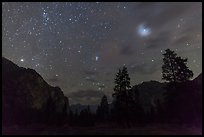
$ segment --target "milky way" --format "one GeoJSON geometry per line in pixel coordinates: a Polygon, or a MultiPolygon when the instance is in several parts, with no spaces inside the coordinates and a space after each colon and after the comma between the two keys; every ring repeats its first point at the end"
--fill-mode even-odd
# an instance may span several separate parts
{"type": "Polygon", "coordinates": [[[140,83],[144,81],[154,80],[161,81],[162,54],[165,49],[169,48],[175,51],[178,55],[188,58],[188,66],[194,73],[194,77],[201,73],[202,69],[202,3],[112,3],[103,3],[99,2],[91,3],[86,2],[82,3],[45,3],[33,2],[19,3],[2,3],[2,55],[20,66],[34,69],[50,84],[54,86],[59,86],[72,103],[97,104],[103,94],[108,95],[110,101],[113,91],[115,75],[119,68],[126,64],[130,75],[132,86],[140,83]]]}

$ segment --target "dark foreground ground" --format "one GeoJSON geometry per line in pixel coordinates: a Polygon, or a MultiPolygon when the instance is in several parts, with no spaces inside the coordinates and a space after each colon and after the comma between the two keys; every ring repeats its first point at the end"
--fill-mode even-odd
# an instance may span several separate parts
{"type": "Polygon", "coordinates": [[[91,127],[73,127],[66,125],[60,127],[56,126],[48,126],[50,127],[43,125],[31,125],[29,126],[22,127],[18,126],[6,127],[2,127],[2,134],[5,135],[13,134],[18,135],[34,134],[47,135],[95,135],[93,134],[102,135],[202,135],[202,127],[198,127],[186,125],[185,126],[167,125],[149,125],[142,127],[135,127],[129,128],[119,127],[107,125],[103,125],[91,127]]]}

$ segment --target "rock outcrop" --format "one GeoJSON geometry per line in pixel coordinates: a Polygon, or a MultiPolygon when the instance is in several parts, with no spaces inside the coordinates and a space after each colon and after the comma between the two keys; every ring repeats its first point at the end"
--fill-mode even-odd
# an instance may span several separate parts
{"type": "Polygon", "coordinates": [[[31,117],[40,117],[38,116],[44,115],[46,118],[46,115],[63,114],[68,114],[69,112],[69,103],[68,99],[63,93],[59,87],[53,87],[48,84],[35,70],[27,68],[20,67],[15,64],[7,59],[3,57],[2,58],[2,81],[3,109],[3,124],[6,124],[18,122],[23,120],[23,116],[30,118],[30,115],[34,115],[31,117]],[[38,113],[38,112],[42,114],[40,115],[38,113]],[[36,115],[33,114],[37,113],[36,115]]]}
{"type": "Polygon", "coordinates": [[[160,113],[161,117],[167,122],[188,123],[186,124],[193,123],[199,126],[201,125],[202,117],[202,72],[199,76],[192,80],[184,82],[178,83],[161,83],[156,81],[152,81],[144,82],[135,86],[132,87],[133,92],[138,90],[139,94],[139,100],[145,111],[152,113],[151,110],[151,106],[153,106],[156,111],[156,113],[163,112],[165,113],[160,113]],[[159,100],[161,104],[158,104],[157,100],[159,100]]]}
{"type": "MultiPolygon", "coordinates": [[[[147,81],[140,84],[133,86],[132,89],[133,91],[137,88],[139,92],[140,96],[140,102],[144,108],[146,110],[144,111],[149,111],[151,106],[155,106],[156,101],[159,100],[161,101],[161,103],[163,102],[166,90],[165,88],[167,84],[168,83],[161,83],[157,81],[147,81]]],[[[197,77],[190,81],[186,83],[181,83],[180,85],[187,88],[188,89],[192,89],[191,91],[195,93],[196,94],[202,94],[202,72],[201,74],[197,76],[197,77]]],[[[186,89],[182,89],[180,90],[184,90],[186,89]]]]}
{"type": "Polygon", "coordinates": [[[150,111],[151,106],[155,106],[156,101],[159,100],[162,102],[164,97],[164,93],[167,91],[165,89],[166,83],[161,83],[157,81],[146,81],[148,82],[144,82],[140,84],[133,86],[132,89],[133,91],[137,88],[139,92],[139,98],[140,102],[143,107],[145,111],[150,111]]]}

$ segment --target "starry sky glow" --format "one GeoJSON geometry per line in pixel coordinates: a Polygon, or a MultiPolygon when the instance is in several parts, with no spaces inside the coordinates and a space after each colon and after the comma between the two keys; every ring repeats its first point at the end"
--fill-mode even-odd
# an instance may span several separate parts
{"type": "Polygon", "coordinates": [[[128,69],[131,80],[131,86],[141,83],[144,81],[154,80],[161,81],[162,53],[168,48],[174,50],[178,55],[188,58],[188,66],[194,73],[194,77],[201,73],[202,69],[202,2],[188,3],[140,3],[132,2],[128,3],[112,2],[17,2],[4,2],[2,5],[2,55],[20,66],[34,69],[50,84],[54,86],[59,86],[69,99],[70,103],[94,104],[98,104],[104,92],[110,99],[113,92],[115,74],[121,66],[126,65],[128,69]]]}

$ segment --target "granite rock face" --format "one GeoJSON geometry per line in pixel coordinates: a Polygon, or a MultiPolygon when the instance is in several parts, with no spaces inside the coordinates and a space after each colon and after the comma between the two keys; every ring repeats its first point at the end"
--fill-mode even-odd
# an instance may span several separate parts
{"type": "MultiPolygon", "coordinates": [[[[161,102],[162,103],[164,99],[166,91],[165,87],[166,87],[168,83],[163,83],[156,81],[147,81],[140,84],[133,86],[132,89],[134,92],[137,88],[138,90],[140,95],[139,98],[140,102],[145,110],[146,111],[150,111],[150,107],[153,106],[157,105],[155,104],[157,100],[160,100],[161,102]]],[[[181,89],[179,90],[187,90],[187,89],[191,90],[192,94],[197,96],[200,97],[202,96],[202,73],[195,78],[194,79],[187,82],[181,83],[180,84],[181,89]]],[[[202,100],[202,97],[201,99],[198,100],[202,100]]]]}
{"type": "Polygon", "coordinates": [[[140,84],[133,86],[132,89],[134,92],[137,88],[139,92],[139,98],[140,102],[143,107],[145,111],[150,111],[151,106],[155,106],[155,102],[158,100],[160,100],[162,103],[164,98],[164,93],[166,92],[165,85],[166,87],[166,83],[161,83],[157,81],[146,81],[148,82],[144,82],[140,84]]]}
{"type": "Polygon", "coordinates": [[[46,116],[47,113],[51,113],[48,115],[61,114],[68,114],[69,112],[69,103],[68,99],[63,93],[59,87],[53,87],[48,84],[35,70],[27,68],[20,67],[15,64],[7,59],[2,57],[2,84],[3,106],[3,122],[9,123],[10,122],[15,122],[16,117],[20,116],[20,117],[25,115],[29,117],[28,115],[32,115],[33,113],[33,117],[36,117],[40,115],[34,115],[34,113],[38,113],[38,112],[46,116]]]}

